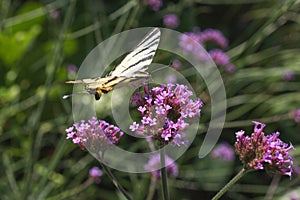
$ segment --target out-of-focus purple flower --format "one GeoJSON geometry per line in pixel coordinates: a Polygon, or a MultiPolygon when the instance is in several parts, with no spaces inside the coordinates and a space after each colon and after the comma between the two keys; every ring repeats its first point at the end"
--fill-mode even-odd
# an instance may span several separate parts
{"type": "Polygon", "coordinates": [[[144,87],[144,95],[141,91],[137,93],[132,97],[131,101],[135,103],[142,115],[142,119],[140,123],[134,122],[130,127],[131,130],[143,135],[150,136],[154,139],[159,141],[162,145],[170,143],[177,146],[185,145],[188,143],[183,139],[184,135],[184,131],[189,125],[186,120],[199,116],[203,104],[200,99],[195,100],[189,99],[192,94],[186,85],[172,84],[168,84],[155,87],[149,90],[147,86],[144,87]]]}
{"type": "Polygon", "coordinates": [[[166,78],[167,83],[172,83],[173,84],[177,83],[177,79],[176,76],[172,75],[168,75],[166,78]]]}
{"type": "Polygon", "coordinates": [[[76,73],[78,70],[77,66],[73,64],[69,64],[67,67],[69,73],[76,73]]]}
{"type": "Polygon", "coordinates": [[[285,81],[290,81],[295,80],[296,76],[294,72],[292,71],[287,71],[285,72],[284,72],[282,76],[285,81]]]}
{"type": "Polygon", "coordinates": [[[227,73],[231,73],[230,74],[235,72],[235,70],[236,70],[234,65],[230,63],[225,66],[225,70],[227,73]]]}
{"type": "Polygon", "coordinates": [[[187,32],[182,34],[179,36],[179,45],[185,52],[186,53],[196,53],[199,49],[198,45],[199,46],[200,45],[199,40],[199,35],[197,33],[191,32],[187,32]]]}
{"type": "Polygon", "coordinates": [[[57,10],[51,10],[50,13],[50,17],[53,19],[58,19],[60,16],[60,12],[57,10]]]}
{"type": "Polygon", "coordinates": [[[102,150],[109,147],[109,145],[117,143],[120,139],[122,137],[123,133],[119,128],[106,122],[102,120],[98,120],[96,119],[98,118],[94,117],[92,118],[86,122],[85,120],[81,120],[80,124],[76,122],[70,127],[66,129],[67,135],[67,139],[72,139],[73,143],[80,145],[82,147],[97,148],[98,145],[100,145],[102,150]]]}
{"type": "Polygon", "coordinates": [[[295,192],[294,191],[288,194],[290,200],[300,200],[300,196],[295,192]]]}
{"type": "Polygon", "coordinates": [[[294,122],[300,123],[300,109],[296,109],[298,110],[293,110],[291,113],[292,118],[296,121],[294,122]]]}
{"type": "Polygon", "coordinates": [[[168,14],[164,16],[163,21],[163,22],[166,27],[174,29],[178,27],[179,23],[179,19],[176,14],[168,14]]]}
{"type": "Polygon", "coordinates": [[[219,145],[212,151],[211,156],[214,158],[220,158],[225,161],[230,161],[234,160],[235,156],[235,155],[234,151],[230,145],[226,143],[223,143],[219,145]]]}
{"type": "MultiPolygon", "coordinates": [[[[161,170],[157,170],[155,169],[161,168],[160,155],[161,154],[156,154],[151,156],[148,162],[144,167],[144,169],[150,172],[155,177],[160,178],[161,176],[161,170]]],[[[178,167],[176,163],[173,159],[166,155],[165,156],[166,170],[168,174],[174,177],[177,177],[178,175],[178,167]]]]}
{"type": "Polygon", "coordinates": [[[97,167],[96,166],[92,167],[89,171],[89,176],[96,182],[94,183],[98,183],[100,182],[100,178],[103,174],[102,170],[101,170],[97,167]]]}
{"type": "Polygon", "coordinates": [[[162,0],[147,0],[147,2],[150,7],[153,11],[159,11],[163,4],[162,0]]]}
{"type": "Polygon", "coordinates": [[[176,69],[179,69],[180,68],[182,64],[181,61],[180,61],[176,59],[177,60],[174,60],[171,64],[172,67],[176,69]]]}
{"type": "Polygon", "coordinates": [[[209,50],[209,54],[213,60],[216,64],[218,66],[222,66],[226,65],[230,63],[230,59],[228,55],[226,53],[219,49],[214,49],[210,51],[209,50]]]}
{"type": "Polygon", "coordinates": [[[292,170],[293,161],[292,156],[288,153],[295,148],[291,144],[289,145],[285,143],[278,138],[280,134],[278,131],[270,135],[265,136],[263,132],[264,126],[266,125],[258,122],[254,122],[254,131],[251,136],[244,136],[244,131],[240,131],[236,133],[237,140],[235,144],[235,152],[239,155],[240,159],[243,163],[245,169],[251,169],[260,170],[265,169],[269,173],[276,173],[286,175],[292,177],[293,168],[292,170]]]}
{"type": "Polygon", "coordinates": [[[228,41],[222,33],[222,32],[216,29],[205,29],[205,30],[199,33],[199,41],[200,43],[204,43],[208,41],[210,41],[214,42],[218,45],[223,49],[227,48],[228,46],[228,41]]]}

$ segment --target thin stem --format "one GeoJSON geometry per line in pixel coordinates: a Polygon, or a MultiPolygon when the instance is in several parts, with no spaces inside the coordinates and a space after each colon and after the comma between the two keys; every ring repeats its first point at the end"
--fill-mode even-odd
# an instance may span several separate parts
{"type": "Polygon", "coordinates": [[[163,196],[163,200],[169,200],[169,194],[167,180],[167,175],[165,161],[165,152],[164,148],[161,148],[160,153],[161,167],[162,165],[161,172],[162,188],[163,196]]]}
{"type": "Polygon", "coordinates": [[[157,178],[155,176],[151,176],[151,180],[148,192],[146,199],[147,200],[152,200],[155,192],[155,187],[157,182],[157,178]]]}
{"type": "Polygon", "coordinates": [[[234,184],[245,174],[250,171],[243,168],[235,177],[231,179],[231,181],[224,186],[212,199],[212,200],[216,200],[220,198],[223,194],[229,190],[232,186],[234,184]]]}
{"type": "Polygon", "coordinates": [[[104,170],[111,180],[115,186],[115,187],[127,198],[125,199],[132,200],[132,198],[128,193],[117,180],[112,173],[108,167],[104,164],[103,164],[100,162],[101,165],[104,170]]]}

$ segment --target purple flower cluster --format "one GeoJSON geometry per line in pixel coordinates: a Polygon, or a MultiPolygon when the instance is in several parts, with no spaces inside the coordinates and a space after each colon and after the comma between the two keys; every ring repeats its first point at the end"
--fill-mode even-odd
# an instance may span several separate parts
{"type": "Polygon", "coordinates": [[[228,46],[228,41],[223,34],[219,30],[213,29],[205,29],[205,30],[199,33],[199,41],[202,45],[203,44],[206,42],[211,41],[215,43],[223,49],[226,49],[228,46]]]}
{"type": "Polygon", "coordinates": [[[234,160],[235,156],[234,150],[232,148],[229,144],[225,143],[222,143],[220,144],[212,151],[211,156],[214,158],[219,158],[225,161],[230,161],[234,160]]]}
{"type": "Polygon", "coordinates": [[[240,159],[243,163],[245,169],[251,169],[260,170],[265,169],[269,173],[277,173],[290,176],[291,177],[293,171],[292,167],[293,163],[293,159],[289,153],[289,151],[295,148],[291,144],[289,145],[285,143],[278,138],[280,134],[278,131],[270,135],[264,136],[263,130],[266,124],[259,123],[254,121],[254,131],[251,136],[244,136],[244,131],[242,130],[236,133],[237,140],[235,144],[235,152],[239,155],[240,159]]]}
{"type": "Polygon", "coordinates": [[[168,14],[164,16],[163,21],[163,22],[166,27],[174,29],[178,27],[179,23],[179,19],[176,14],[168,14]]]}
{"type": "Polygon", "coordinates": [[[188,90],[187,86],[176,84],[168,84],[155,87],[149,90],[147,86],[144,87],[144,95],[140,92],[136,93],[131,100],[137,105],[138,109],[142,116],[140,123],[135,122],[129,127],[131,131],[137,132],[138,134],[150,136],[150,139],[158,140],[161,145],[170,143],[177,146],[186,145],[187,141],[183,140],[184,134],[184,130],[190,125],[185,121],[189,118],[193,118],[200,115],[201,108],[203,104],[200,99],[194,100],[190,99],[192,92],[188,90]]]}
{"type": "Polygon", "coordinates": [[[213,49],[208,52],[210,56],[214,61],[217,66],[224,66],[230,63],[230,59],[228,55],[223,51],[219,49],[213,49]]]}
{"type": "Polygon", "coordinates": [[[118,142],[123,134],[123,132],[117,127],[106,122],[102,120],[98,120],[96,119],[98,118],[94,117],[87,121],[83,120],[82,120],[80,124],[76,122],[70,127],[66,129],[67,135],[67,139],[72,139],[73,143],[77,144],[83,147],[89,146],[89,148],[91,144],[101,145],[101,148],[107,147],[111,144],[114,144],[118,142]]]}
{"type": "Polygon", "coordinates": [[[89,175],[91,179],[92,178],[95,182],[95,183],[99,183],[100,182],[100,178],[103,174],[102,170],[101,170],[97,167],[96,166],[92,167],[89,171],[89,175]]]}
{"type": "Polygon", "coordinates": [[[155,12],[159,11],[163,4],[162,0],[147,0],[147,3],[153,11],[157,11],[155,12]]]}
{"type": "Polygon", "coordinates": [[[225,37],[219,30],[213,29],[206,29],[202,31],[198,30],[200,29],[195,28],[193,32],[188,32],[181,35],[180,34],[179,42],[179,46],[183,49],[185,54],[191,53],[198,59],[202,61],[206,61],[210,58],[215,62],[217,66],[225,66],[226,71],[229,73],[234,73],[235,69],[234,65],[230,62],[230,58],[229,57],[223,50],[227,48],[228,46],[228,41],[225,37]],[[199,52],[198,46],[199,44],[205,47],[205,43],[209,41],[215,43],[220,49],[219,48],[213,49],[209,51],[209,57],[205,54],[203,52],[199,52]]]}
{"type": "MultiPolygon", "coordinates": [[[[154,170],[160,168],[161,168],[160,158],[160,154],[156,154],[151,156],[148,162],[144,167],[144,169],[151,172],[152,176],[159,178],[161,177],[161,171],[159,170],[154,170]]],[[[165,156],[166,170],[168,174],[174,177],[177,177],[178,175],[178,167],[174,160],[168,156],[166,154],[165,156]]]]}
{"type": "Polygon", "coordinates": [[[296,109],[298,110],[293,110],[291,113],[292,118],[296,121],[294,122],[300,123],[300,109],[296,109]]]}

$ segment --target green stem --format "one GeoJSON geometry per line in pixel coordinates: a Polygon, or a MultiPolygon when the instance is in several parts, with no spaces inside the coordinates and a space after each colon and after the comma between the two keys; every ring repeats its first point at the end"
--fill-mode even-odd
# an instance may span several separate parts
{"type": "Polygon", "coordinates": [[[245,174],[250,170],[247,170],[243,168],[235,177],[231,179],[231,181],[224,186],[212,199],[212,200],[216,200],[220,198],[223,194],[229,190],[232,186],[234,184],[245,174]]]}
{"type": "Polygon", "coordinates": [[[165,152],[164,148],[161,148],[160,153],[160,158],[162,169],[161,167],[161,172],[162,188],[163,196],[163,200],[169,200],[169,194],[167,180],[167,175],[165,161],[165,152]]]}
{"type": "Polygon", "coordinates": [[[132,200],[132,198],[128,193],[117,180],[112,173],[108,167],[104,164],[103,165],[100,161],[100,163],[102,167],[113,183],[118,190],[125,196],[127,200],[132,200]]]}

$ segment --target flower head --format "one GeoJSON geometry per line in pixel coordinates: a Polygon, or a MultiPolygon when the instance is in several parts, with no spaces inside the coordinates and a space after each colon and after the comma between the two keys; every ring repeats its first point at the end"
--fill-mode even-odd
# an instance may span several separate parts
{"type": "Polygon", "coordinates": [[[177,60],[176,60],[172,61],[172,62],[171,66],[176,69],[179,69],[180,68],[182,64],[181,61],[177,60]]]}
{"type": "Polygon", "coordinates": [[[132,102],[136,104],[142,116],[142,120],[138,123],[134,122],[130,127],[131,130],[144,135],[150,136],[154,139],[158,140],[161,144],[165,144],[170,143],[178,146],[185,145],[187,142],[183,140],[184,132],[183,132],[189,125],[186,120],[200,115],[202,105],[202,101],[200,99],[194,100],[190,99],[192,92],[188,90],[187,86],[176,84],[168,84],[155,87],[150,90],[145,85],[144,90],[144,95],[140,92],[136,93],[132,98],[132,102]]]}
{"type": "Polygon", "coordinates": [[[89,171],[89,176],[97,183],[101,182],[100,181],[100,178],[103,174],[102,170],[101,170],[97,167],[96,166],[92,167],[89,171]]]}
{"type": "Polygon", "coordinates": [[[56,19],[60,18],[61,15],[59,11],[57,10],[51,10],[50,12],[50,16],[52,19],[56,19]]]}
{"type": "Polygon", "coordinates": [[[226,143],[222,143],[219,145],[212,151],[211,156],[214,158],[220,158],[225,161],[230,161],[234,160],[235,157],[234,152],[234,151],[230,145],[226,143]]]}
{"type": "Polygon", "coordinates": [[[230,74],[234,73],[236,69],[234,65],[230,63],[225,66],[225,71],[230,74]]]}
{"type": "Polygon", "coordinates": [[[199,40],[199,36],[197,32],[187,32],[185,33],[180,35],[179,38],[179,46],[183,49],[185,53],[192,53],[196,54],[199,48],[198,46],[200,45],[199,40]]]}
{"type": "Polygon", "coordinates": [[[205,30],[199,33],[199,42],[203,44],[204,43],[208,41],[210,41],[214,42],[223,49],[227,48],[228,46],[228,41],[224,36],[221,31],[220,31],[216,29],[205,29],[205,30]]]}
{"type": "Polygon", "coordinates": [[[260,170],[264,169],[270,173],[277,173],[290,176],[291,177],[293,169],[292,171],[293,160],[289,152],[291,150],[295,148],[291,144],[289,145],[280,140],[279,137],[280,133],[276,132],[270,135],[265,136],[263,131],[265,124],[258,122],[254,122],[254,131],[251,136],[244,136],[244,131],[240,131],[236,133],[237,140],[235,144],[235,152],[239,155],[240,159],[243,163],[245,169],[251,169],[260,170]]]}
{"type": "Polygon", "coordinates": [[[98,120],[94,117],[87,121],[83,120],[82,120],[80,124],[76,122],[73,126],[66,129],[67,135],[67,139],[72,139],[73,143],[75,143],[83,147],[93,147],[97,148],[98,144],[99,145],[103,148],[107,148],[110,144],[114,144],[118,142],[123,134],[123,133],[118,127],[111,125],[108,123],[102,120],[98,120]]]}
{"type": "Polygon", "coordinates": [[[166,27],[174,29],[178,27],[179,23],[179,19],[176,14],[168,14],[164,16],[163,21],[163,22],[166,27]]]}
{"type": "Polygon", "coordinates": [[[150,7],[153,11],[159,11],[163,4],[162,0],[147,0],[147,2],[150,7]]]}
{"type": "Polygon", "coordinates": [[[209,54],[217,66],[221,66],[226,65],[230,63],[230,59],[228,55],[226,53],[219,49],[214,49],[210,51],[209,50],[209,54]]]}
{"type": "MultiPolygon", "coordinates": [[[[161,171],[156,169],[162,168],[161,167],[160,160],[160,154],[156,154],[151,156],[148,162],[144,167],[144,169],[151,172],[152,176],[159,178],[161,177],[161,171]]],[[[165,156],[165,160],[167,173],[174,177],[177,177],[178,175],[178,167],[174,160],[168,156],[166,154],[165,156]]]]}

